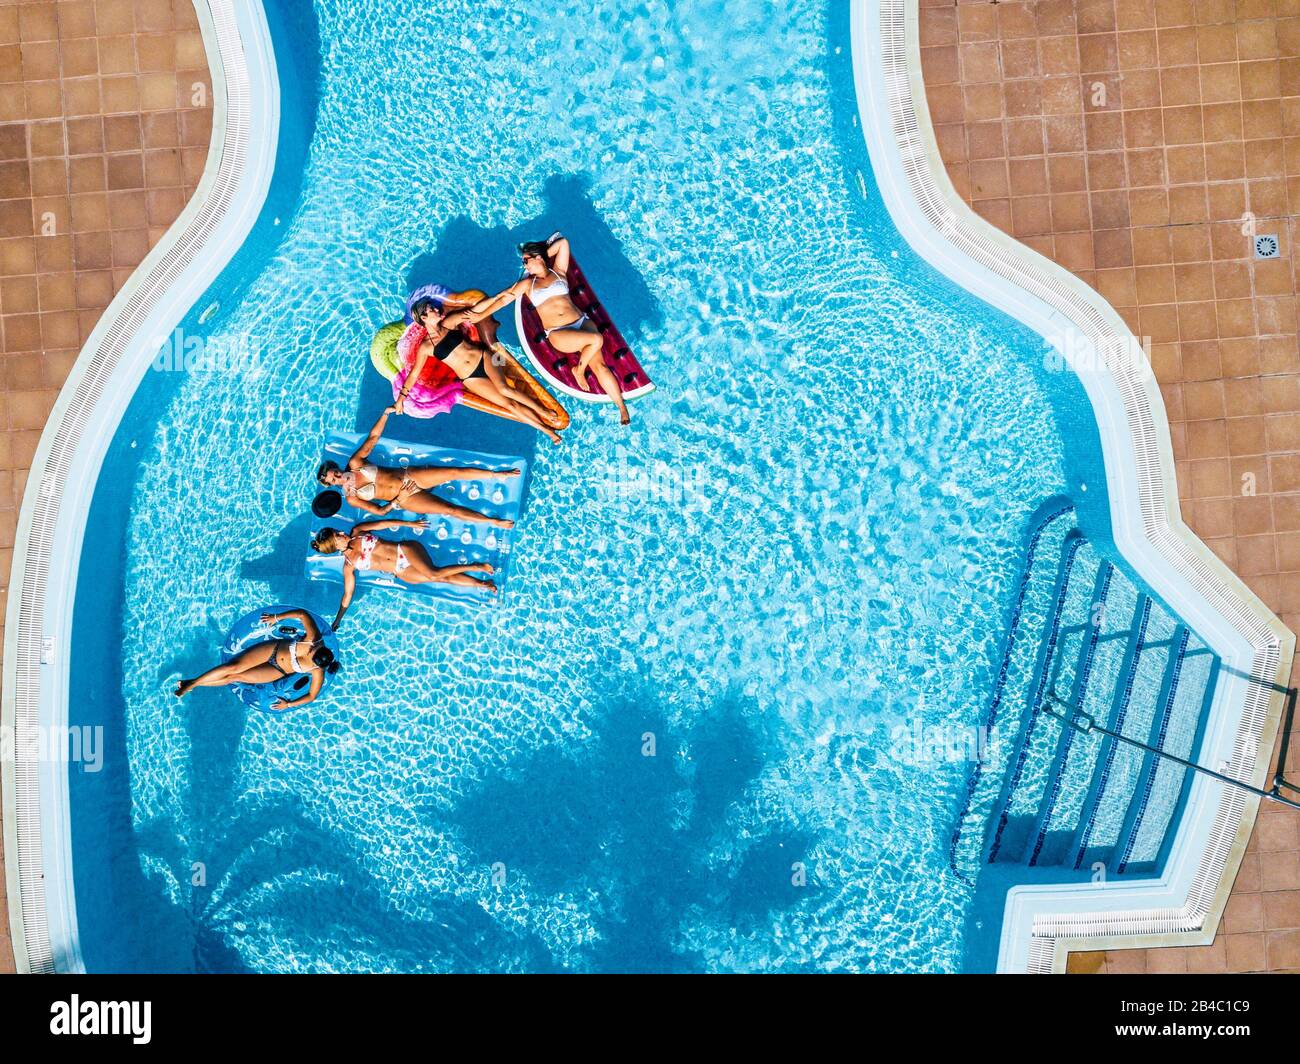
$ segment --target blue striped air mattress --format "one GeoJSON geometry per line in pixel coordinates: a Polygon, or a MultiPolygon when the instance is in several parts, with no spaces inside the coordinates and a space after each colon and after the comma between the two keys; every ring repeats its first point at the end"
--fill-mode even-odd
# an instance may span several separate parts
{"type": "MultiPolygon", "coordinates": [[[[487,605],[504,595],[516,528],[506,530],[438,514],[424,515],[430,526],[426,529],[398,528],[378,531],[379,538],[392,541],[414,540],[424,547],[435,567],[490,562],[497,571],[492,578],[500,592],[495,598],[485,590],[439,583],[407,584],[388,572],[358,571],[357,587],[389,587],[417,596],[487,605]]],[[[520,469],[521,476],[505,480],[468,479],[439,486],[432,490],[437,497],[495,518],[518,520],[528,471],[525,458],[487,454],[381,438],[367,460],[381,467],[465,466],[495,470],[520,469]]],[[[320,555],[307,546],[306,575],[310,580],[342,584],[344,563],[341,554],[320,555]]],[[[311,535],[328,526],[346,531],[358,523],[383,519],[345,502],[334,517],[323,518],[313,515],[311,535]]],[[[326,440],[320,461],[332,461],[343,469],[364,438],[360,434],[332,433],[326,440]]],[[[422,515],[394,509],[388,517],[417,521],[422,515]]],[[[307,490],[313,496],[322,489],[312,470],[307,490]]]]}

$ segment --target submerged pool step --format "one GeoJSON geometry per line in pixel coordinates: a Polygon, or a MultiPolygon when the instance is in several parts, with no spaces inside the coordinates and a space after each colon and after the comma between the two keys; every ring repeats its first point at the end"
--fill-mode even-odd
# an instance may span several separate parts
{"type": "MultiPolygon", "coordinates": [[[[1021,861],[1031,865],[1035,864],[1045,842],[1049,824],[1066,786],[1068,764],[1090,762],[1095,753],[1096,739],[1062,722],[1047,774],[1047,784],[1039,800],[1034,822],[1027,836],[1021,861]]],[[[1100,640],[1101,630],[1098,620],[1104,613],[1104,605],[1114,570],[1109,564],[1098,561],[1091,595],[1084,604],[1085,614],[1083,623],[1079,628],[1077,657],[1069,673],[1063,668],[1060,675],[1050,682],[1045,700],[1053,703],[1062,698],[1071,705],[1077,704],[1087,689],[1100,640]]]]}
{"type": "MultiPolygon", "coordinates": [[[[1090,718],[1109,727],[1115,707],[1117,687],[1124,683],[1124,665],[1138,619],[1139,596],[1133,584],[1113,565],[1104,564],[1105,584],[1098,592],[1099,610],[1091,617],[1093,636],[1087,673],[1079,672],[1068,700],[1090,718]]],[[[1067,742],[1058,788],[1040,811],[1039,835],[1028,863],[1056,865],[1073,856],[1072,845],[1095,789],[1104,737],[1097,732],[1083,732],[1070,726],[1063,731],[1063,742],[1067,742]]]]}
{"type": "MultiPolygon", "coordinates": [[[[1161,687],[1175,626],[1173,619],[1148,597],[1143,594],[1123,671],[1123,681],[1117,688],[1109,728],[1125,736],[1147,742],[1161,687]]],[[[1108,863],[1122,829],[1130,800],[1136,788],[1145,754],[1141,750],[1107,737],[1099,754],[1099,772],[1093,788],[1090,807],[1083,812],[1074,842],[1073,868],[1092,867],[1096,862],[1108,863]]]]}
{"type": "MultiPolygon", "coordinates": [[[[1178,623],[1171,640],[1156,706],[1145,742],[1154,747],[1168,728],[1177,689],[1188,636],[1186,628],[1178,623]]],[[[1145,805],[1145,797],[1149,792],[1153,779],[1157,757],[1149,752],[1142,752],[1140,771],[1135,785],[1129,796],[1123,822],[1120,830],[1112,860],[1116,873],[1126,868],[1145,805]]]]}
{"type": "MultiPolygon", "coordinates": [[[[1117,865],[1117,871],[1154,869],[1168,844],[1171,824],[1176,813],[1185,784],[1189,784],[1190,770],[1170,760],[1149,755],[1134,800],[1135,813],[1117,865]]],[[[1158,734],[1153,733],[1152,745],[1184,759],[1194,760],[1202,726],[1207,715],[1218,671],[1218,661],[1195,635],[1183,628],[1176,652],[1180,659],[1168,702],[1168,711],[1158,734]]]]}
{"type": "Polygon", "coordinates": [[[1079,541],[1071,507],[1065,506],[1048,513],[1030,537],[1025,567],[1013,605],[1003,655],[990,704],[984,719],[990,761],[973,763],[967,779],[965,809],[953,828],[951,859],[952,868],[968,876],[976,873],[983,860],[987,825],[1002,789],[1004,776],[1018,749],[1018,741],[1029,710],[1028,701],[1035,676],[1041,673],[1039,662],[1048,630],[1058,622],[1068,570],[1065,544],[1079,541]]]}
{"type": "Polygon", "coordinates": [[[953,831],[952,867],[965,875],[986,861],[1079,869],[1101,862],[1111,874],[1157,870],[1169,850],[1190,783],[1187,769],[1096,730],[1093,725],[1193,760],[1220,669],[1217,657],[1158,602],[1083,538],[1069,512],[1047,518],[1033,535],[995,691],[986,720],[998,761],[975,765],[968,779],[967,804],[953,831]],[[1069,725],[1057,713],[1073,717],[1079,727],[1069,725]]]}
{"type": "MultiPolygon", "coordinates": [[[[1199,644],[1184,663],[1184,673],[1191,673],[1186,713],[1175,708],[1172,724],[1163,749],[1192,762],[1200,760],[1201,747],[1222,664],[1208,647],[1199,644]]],[[[1154,855],[1147,857],[1140,838],[1135,843],[1134,850],[1124,868],[1147,870],[1159,867],[1172,847],[1179,815],[1195,776],[1194,772],[1167,759],[1162,759],[1157,772],[1144,821],[1158,825],[1154,855]]],[[[1193,643],[1200,643],[1193,635],[1193,643]]]]}
{"type": "Polygon", "coordinates": [[[1006,779],[989,853],[991,861],[1024,861],[1027,845],[1032,848],[1040,806],[1048,790],[1054,785],[1059,769],[1055,756],[1061,741],[1064,724],[1058,717],[1040,710],[1051,690],[1072,690],[1076,670],[1086,657],[1092,626],[1087,622],[1093,611],[1101,562],[1085,541],[1076,537],[1067,543],[1063,552],[1068,564],[1062,607],[1053,631],[1048,634],[1038,676],[1033,684],[1024,736],[1011,774],[1006,779]]]}

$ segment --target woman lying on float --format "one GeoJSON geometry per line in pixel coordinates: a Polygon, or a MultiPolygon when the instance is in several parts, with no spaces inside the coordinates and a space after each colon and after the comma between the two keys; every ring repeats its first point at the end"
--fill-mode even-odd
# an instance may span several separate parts
{"type": "Polygon", "coordinates": [[[497,322],[491,316],[476,324],[462,324],[460,329],[467,339],[492,349],[488,367],[494,381],[500,376],[504,381],[505,395],[520,393],[532,403],[520,402],[510,409],[465,388],[457,375],[436,359],[425,359],[419,379],[412,374],[418,349],[429,335],[424,325],[414,319],[414,305],[427,300],[449,312],[467,309],[486,297],[486,292],[474,289],[456,292],[434,282],[418,286],[407,298],[404,318],[381,327],[372,338],[369,357],[375,370],[391,383],[394,402],[405,392],[403,414],[418,418],[432,418],[446,413],[458,405],[498,417],[523,422],[520,410],[532,416],[539,406],[544,412],[541,419],[554,431],[563,432],[571,423],[567,411],[497,338],[497,322]]]}
{"type": "Polygon", "coordinates": [[[561,441],[560,435],[543,420],[548,413],[531,398],[510,386],[494,362],[493,351],[482,343],[468,339],[455,325],[448,324],[445,310],[431,299],[421,299],[411,308],[414,320],[426,333],[416,347],[412,366],[397,396],[396,413],[403,414],[406,399],[417,382],[437,387],[443,383],[439,378],[459,380],[464,389],[508,411],[514,418],[532,426],[558,445],[561,441]]]}
{"type": "Polygon", "coordinates": [[[420,584],[435,582],[479,588],[496,595],[497,587],[490,579],[478,580],[476,576],[491,577],[496,570],[489,562],[439,567],[433,564],[425,548],[412,540],[389,540],[380,538],[375,532],[405,527],[422,530],[428,527],[427,522],[389,519],[357,524],[348,531],[332,528],[321,529],[312,541],[313,550],[321,554],[343,554],[343,592],[338,612],[332,624],[334,630],[338,629],[354,595],[358,570],[391,574],[403,583],[420,584]]]}
{"type": "Polygon", "coordinates": [[[319,694],[328,675],[337,671],[339,667],[331,649],[325,645],[324,635],[312,615],[305,610],[291,610],[281,613],[261,614],[260,621],[268,630],[282,620],[295,621],[303,630],[302,638],[271,638],[248,647],[230,660],[207,670],[195,678],[181,680],[173,693],[181,699],[198,687],[226,686],[232,684],[259,685],[277,683],[293,675],[306,674],[311,678],[306,695],[292,700],[278,698],[271,702],[269,708],[278,711],[295,708],[312,702],[319,694]]]}
{"type": "Polygon", "coordinates": [[[397,410],[391,405],[381,415],[368,435],[348,461],[346,471],[332,461],[326,461],[318,468],[317,479],[321,484],[339,489],[350,504],[361,510],[382,517],[395,509],[422,514],[437,514],[505,529],[514,528],[513,520],[495,518],[445,500],[432,493],[433,488],[460,480],[507,480],[520,476],[520,469],[496,471],[479,467],[461,467],[449,466],[392,468],[379,466],[367,460],[382,436],[388,417],[397,410]]]}
{"type": "Polygon", "coordinates": [[[593,373],[607,397],[616,404],[622,426],[630,423],[630,416],[618,381],[605,356],[605,338],[597,323],[574,304],[567,277],[571,256],[568,238],[556,234],[548,241],[535,241],[522,244],[519,249],[525,276],[507,289],[490,298],[479,301],[466,311],[458,311],[446,316],[445,324],[452,329],[464,323],[478,324],[498,310],[527,297],[535,308],[544,331],[543,338],[555,351],[578,357],[572,372],[577,386],[585,392],[591,392],[586,373],[593,373]]]}

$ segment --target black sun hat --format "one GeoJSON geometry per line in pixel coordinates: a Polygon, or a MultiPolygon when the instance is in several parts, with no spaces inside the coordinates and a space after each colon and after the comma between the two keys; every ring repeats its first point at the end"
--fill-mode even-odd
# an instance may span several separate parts
{"type": "Polygon", "coordinates": [[[341,508],[343,500],[339,491],[327,490],[318,493],[312,501],[311,508],[314,515],[319,518],[326,518],[331,517],[338,513],[341,508]]]}

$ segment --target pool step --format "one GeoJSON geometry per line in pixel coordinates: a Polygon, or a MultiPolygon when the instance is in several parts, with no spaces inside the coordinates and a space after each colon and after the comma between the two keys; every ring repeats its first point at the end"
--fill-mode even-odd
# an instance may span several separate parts
{"type": "Polygon", "coordinates": [[[971,875],[982,861],[986,823],[1001,793],[1007,751],[1011,751],[1030,711],[1030,679],[1041,671],[1044,653],[1039,634],[1057,626],[1063,602],[1061,593],[1075,555],[1066,545],[1079,540],[1071,506],[1059,506],[1042,517],[1029,538],[1026,561],[1011,612],[1004,652],[984,722],[987,750],[993,754],[989,762],[974,762],[967,778],[965,809],[954,826],[951,842],[953,868],[971,875]]]}
{"type": "Polygon", "coordinates": [[[990,860],[1027,861],[1035,842],[1040,809],[1053,799],[1053,792],[1059,784],[1060,751],[1068,745],[1070,732],[1058,717],[1040,711],[1052,691],[1073,692],[1077,672],[1089,670],[1095,629],[1088,621],[1095,611],[1097,585],[1104,580],[1100,560],[1081,537],[1075,537],[1067,548],[1075,554],[1063,592],[1063,606],[1055,637],[1044,644],[1048,652],[1043,673],[1035,682],[1025,737],[1016,760],[1016,770],[1006,779],[1005,796],[990,848],[990,860]]]}
{"type": "Polygon", "coordinates": [[[1190,781],[1187,769],[1090,728],[1083,720],[1194,761],[1220,670],[1218,659],[1190,630],[1083,537],[1068,506],[1048,512],[1033,531],[985,727],[994,759],[974,765],[968,776],[965,808],[953,831],[951,864],[969,880],[985,862],[1094,871],[1101,865],[1106,875],[1155,872],[1169,850],[1190,781]]]}
{"type": "MultiPolygon", "coordinates": [[[[1128,737],[1146,741],[1157,704],[1175,623],[1144,594],[1140,598],[1122,669],[1125,681],[1117,687],[1108,727],[1128,737]]],[[[1107,867],[1123,826],[1130,798],[1135,793],[1145,754],[1140,750],[1105,736],[1099,755],[1100,774],[1081,813],[1073,842],[1073,868],[1093,867],[1099,862],[1107,867]]]]}
{"type": "MultiPolygon", "coordinates": [[[[1115,685],[1090,680],[1122,675],[1123,663],[1135,629],[1139,597],[1136,588],[1112,566],[1104,565],[1101,570],[1106,582],[1097,591],[1098,608],[1092,619],[1092,634],[1087,672],[1076,672],[1075,688],[1068,696],[1058,690],[1058,694],[1098,722],[1113,726],[1115,685]]],[[[1034,852],[1029,856],[1029,865],[1057,865],[1073,857],[1072,844],[1092,792],[1091,784],[1098,767],[1104,735],[1064,727],[1057,789],[1040,809],[1040,824],[1034,852]]]]}
{"type": "MultiPolygon", "coordinates": [[[[1191,771],[1172,761],[1147,754],[1143,767],[1142,777],[1135,792],[1131,817],[1126,818],[1127,833],[1118,847],[1117,872],[1122,873],[1131,869],[1153,871],[1171,840],[1168,836],[1169,823],[1181,801],[1185,787],[1190,785],[1191,771]]],[[[1200,641],[1184,627],[1174,652],[1177,672],[1158,731],[1154,727],[1150,744],[1185,759],[1192,759],[1212,700],[1219,662],[1200,641]]]]}

